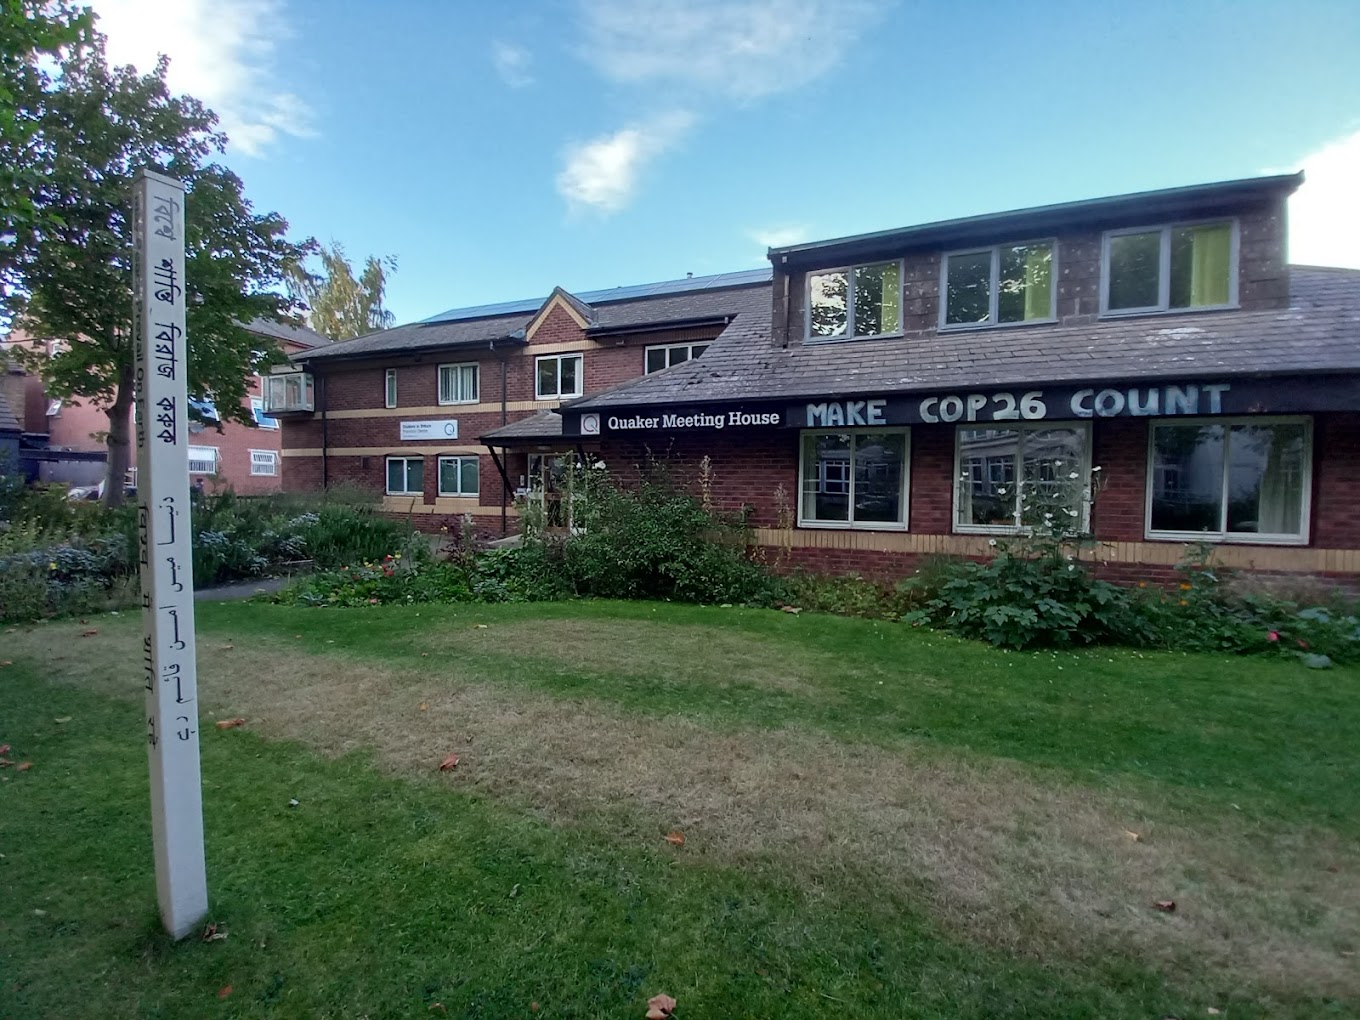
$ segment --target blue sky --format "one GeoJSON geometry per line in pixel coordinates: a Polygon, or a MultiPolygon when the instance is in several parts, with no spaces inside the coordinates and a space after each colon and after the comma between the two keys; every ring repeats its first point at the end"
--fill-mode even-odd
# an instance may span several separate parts
{"type": "Polygon", "coordinates": [[[258,208],[281,211],[297,234],[342,242],[355,262],[368,253],[398,257],[387,300],[400,322],[452,307],[542,295],[555,286],[590,289],[761,266],[766,244],[822,238],[1044,203],[1304,168],[1311,178],[1290,209],[1294,260],[1360,266],[1360,9],[1354,0],[1003,4],[866,0],[553,0],[489,3],[466,0],[176,0],[94,0],[114,58],[147,66],[158,48],[172,56],[171,85],[201,97],[220,113],[233,140],[228,156],[258,208]]]}

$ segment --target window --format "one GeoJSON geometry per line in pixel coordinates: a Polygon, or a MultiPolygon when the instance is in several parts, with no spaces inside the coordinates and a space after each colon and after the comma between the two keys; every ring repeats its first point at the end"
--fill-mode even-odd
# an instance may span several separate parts
{"type": "Polygon", "coordinates": [[[293,373],[272,374],[263,378],[265,411],[272,412],[312,411],[314,407],[314,380],[310,373],[293,372],[293,373]]]}
{"type": "Polygon", "coordinates": [[[582,395],[582,375],[583,357],[580,353],[567,355],[545,356],[536,359],[536,398],[543,399],[577,397],[582,395]]]}
{"type": "Polygon", "coordinates": [[[250,472],[252,476],[277,476],[278,454],[274,451],[250,450],[250,472]]]}
{"type": "Polygon", "coordinates": [[[1012,533],[1030,524],[1041,523],[1045,514],[1065,514],[1077,531],[1086,529],[1089,517],[1088,427],[1084,425],[1053,426],[1037,424],[1000,428],[958,428],[956,435],[956,468],[955,531],[969,533],[1012,533]]]}
{"type": "Polygon", "coordinates": [[[477,456],[441,456],[438,460],[438,470],[439,496],[477,496],[479,492],[479,462],[477,456]]]}
{"type": "Polygon", "coordinates": [[[941,323],[943,327],[1003,325],[1035,321],[1050,321],[1056,317],[1054,278],[1055,241],[1045,240],[953,253],[944,256],[941,323]]]}
{"type": "Polygon", "coordinates": [[[711,345],[707,342],[693,344],[685,343],[648,346],[645,351],[644,374],[651,374],[680,363],[697,358],[711,345]]]}
{"type": "Polygon", "coordinates": [[[189,446],[188,451],[188,469],[190,474],[216,474],[218,467],[218,449],[211,447],[189,446]]]}
{"type": "Polygon", "coordinates": [[[385,372],[384,385],[384,397],[385,401],[384,406],[387,408],[395,408],[397,405],[397,382],[395,369],[387,369],[385,372]]]}
{"type": "Polygon", "coordinates": [[[386,493],[393,495],[423,495],[423,457],[387,457],[386,462],[386,493]]]}
{"type": "Polygon", "coordinates": [[[438,400],[439,404],[477,403],[479,399],[479,366],[474,363],[466,364],[444,365],[439,366],[439,389],[438,400]]]}
{"type": "Polygon", "coordinates": [[[906,430],[803,432],[800,471],[799,524],[805,526],[905,530],[907,523],[907,502],[909,435],[906,430]]]}
{"type": "Polygon", "coordinates": [[[1105,313],[1122,314],[1185,309],[1231,307],[1237,303],[1237,240],[1234,220],[1214,223],[1170,226],[1116,231],[1105,235],[1102,299],[1105,313]]]}
{"type": "Polygon", "coordinates": [[[266,429],[279,429],[279,424],[277,419],[266,414],[264,400],[260,398],[250,398],[253,417],[258,427],[266,429]]]}
{"type": "Polygon", "coordinates": [[[1301,543],[1307,540],[1311,453],[1311,421],[1307,419],[1248,419],[1152,425],[1147,529],[1149,537],[1290,542],[1301,543]]]}
{"type": "Polygon", "coordinates": [[[900,261],[875,264],[808,274],[808,335],[809,340],[862,338],[901,333],[902,267],[900,261]]]}

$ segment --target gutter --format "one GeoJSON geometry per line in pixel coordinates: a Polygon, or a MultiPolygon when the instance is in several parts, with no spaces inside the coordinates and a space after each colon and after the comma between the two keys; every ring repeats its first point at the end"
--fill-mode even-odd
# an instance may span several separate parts
{"type": "Polygon", "coordinates": [[[586,336],[592,338],[619,335],[661,332],[719,325],[725,328],[735,317],[736,313],[722,315],[697,317],[688,319],[674,319],[625,325],[588,327],[585,331],[586,336]]]}

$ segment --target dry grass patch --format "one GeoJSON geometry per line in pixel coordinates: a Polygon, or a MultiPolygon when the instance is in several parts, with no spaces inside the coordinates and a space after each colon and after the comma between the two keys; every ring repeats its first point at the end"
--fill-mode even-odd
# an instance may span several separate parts
{"type": "MultiPolygon", "coordinates": [[[[431,658],[429,668],[398,670],[306,653],[275,639],[225,644],[210,637],[201,643],[201,698],[204,717],[245,716],[264,735],[297,739],[327,755],[370,748],[384,765],[403,774],[427,776],[527,806],[552,824],[595,826],[619,840],[658,844],[662,833],[677,827],[687,834],[683,856],[780,870],[835,899],[853,896],[926,905],[944,924],[983,942],[1035,957],[1128,951],[1155,965],[1216,972],[1253,987],[1360,995],[1360,973],[1345,952],[1360,944],[1360,854],[1328,833],[1307,832],[1286,840],[1232,825],[1176,817],[1132,796],[1063,783],[1010,763],[967,764],[913,751],[851,744],[806,730],[715,732],[687,717],[647,718],[601,703],[560,700],[518,687],[486,682],[452,658],[431,658]],[[462,756],[455,772],[438,774],[435,765],[451,750],[462,756]],[[1176,899],[1175,914],[1157,913],[1152,902],[1176,899]]],[[[634,625],[562,627],[551,621],[515,636],[561,643],[628,673],[664,659],[667,671],[683,670],[682,641],[724,637],[677,627],[670,646],[586,648],[586,634],[605,632],[607,646],[634,625]]],[[[140,694],[134,631],[101,637],[97,664],[63,651],[51,662],[55,680],[131,697],[140,694]]],[[[16,656],[65,645],[75,629],[56,624],[17,636],[16,656]]],[[[442,639],[450,649],[488,632],[471,632],[442,639]]],[[[785,674],[757,655],[766,675],[785,674]]]]}
{"type": "Polygon", "coordinates": [[[513,653],[517,659],[539,659],[547,668],[613,675],[655,677],[662,665],[666,679],[680,685],[712,687],[751,686],[788,692],[810,697],[826,697],[814,684],[818,675],[837,668],[833,656],[797,651],[774,640],[700,626],[670,624],[660,621],[547,619],[501,624],[483,629],[472,627],[434,629],[419,645],[434,655],[472,651],[492,654],[513,653]]]}

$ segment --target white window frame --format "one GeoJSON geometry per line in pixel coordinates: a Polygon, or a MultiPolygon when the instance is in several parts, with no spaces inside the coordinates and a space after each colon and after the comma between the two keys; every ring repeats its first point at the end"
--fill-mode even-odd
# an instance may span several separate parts
{"type": "Polygon", "coordinates": [[[437,369],[438,404],[442,406],[456,405],[475,404],[480,401],[480,366],[478,362],[464,362],[440,364],[437,369]],[[462,369],[473,369],[475,379],[474,392],[470,398],[454,399],[446,399],[444,381],[446,370],[458,370],[461,378],[462,369]]]}
{"type": "Polygon", "coordinates": [[[439,496],[468,498],[480,496],[480,464],[478,455],[441,455],[437,457],[436,472],[437,491],[439,496]],[[461,488],[462,461],[472,461],[477,468],[478,486],[477,491],[471,492],[459,491],[446,491],[443,485],[443,465],[450,461],[459,462],[458,472],[459,484],[461,488]]]}
{"type": "Polygon", "coordinates": [[[1059,276],[1059,245],[1056,236],[952,250],[944,253],[941,258],[938,327],[943,331],[1024,327],[1034,325],[1051,324],[1057,321],[1057,296],[1059,276]],[[998,321],[999,301],[1000,253],[1002,248],[1038,245],[1046,244],[1051,247],[1049,315],[1045,318],[1002,323],[998,321]],[[980,323],[948,323],[948,276],[949,258],[984,253],[991,253],[988,320],[980,323]]]}
{"type": "Polygon", "coordinates": [[[213,475],[219,472],[221,460],[219,448],[208,446],[200,446],[190,445],[188,451],[189,475],[213,475]],[[210,451],[213,465],[209,470],[195,469],[193,465],[196,460],[202,462],[208,459],[202,456],[195,456],[195,451],[210,451]]]}
{"type": "MultiPolygon", "coordinates": [[[[878,531],[908,531],[910,522],[911,430],[907,427],[869,428],[832,428],[800,429],[798,443],[798,524],[799,528],[878,531]],[[829,521],[808,517],[805,512],[804,445],[807,436],[838,435],[866,436],[896,434],[904,435],[904,456],[900,496],[903,519],[899,522],[883,522],[829,521]]],[[[847,466],[847,485],[848,513],[853,517],[855,502],[854,443],[852,439],[851,458],[847,466]]],[[[842,482],[837,478],[834,483],[838,485],[842,482]]]]}
{"type": "Polygon", "coordinates": [[[1145,488],[1145,537],[1151,541],[1207,542],[1226,544],[1249,544],[1306,546],[1310,543],[1314,444],[1313,416],[1304,415],[1281,416],[1247,416],[1201,418],[1171,417],[1150,420],[1148,429],[1145,488]],[[1191,425],[1218,424],[1224,427],[1224,458],[1220,494],[1221,520],[1226,524],[1230,470],[1231,426],[1239,425],[1302,424],[1305,430],[1305,447],[1302,483],[1301,533],[1297,535],[1237,532],[1185,532],[1152,530],[1153,485],[1155,470],[1155,430],[1158,426],[1191,425]]]}
{"type": "Polygon", "coordinates": [[[250,397],[253,418],[258,428],[270,430],[277,430],[280,426],[277,418],[266,413],[265,404],[263,397],[250,397]]]}
{"type": "Polygon", "coordinates": [[[397,407],[397,371],[393,368],[387,368],[384,373],[384,408],[393,408],[397,407]]]}
{"type": "MultiPolygon", "coordinates": [[[[962,430],[977,431],[993,426],[1000,431],[1038,432],[1053,429],[1075,429],[1085,433],[1079,470],[1084,480],[1080,512],[1080,532],[1090,531],[1092,506],[1091,489],[1092,428],[1090,421],[1054,420],[1010,421],[968,424],[955,426],[952,510],[952,532],[956,534],[999,535],[1014,536],[1028,533],[1031,528],[1018,522],[1019,510],[1015,511],[1016,523],[1007,525],[960,524],[960,485],[964,471],[961,444],[962,430]]],[[[1018,488],[1023,479],[1023,442],[1014,461],[1013,484],[1018,488]]]]}
{"type": "Polygon", "coordinates": [[[562,400],[582,397],[584,389],[584,357],[582,352],[568,352],[557,354],[537,356],[534,362],[534,374],[535,400],[562,400]],[[556,376],[558,392],[551,394],[540,393],[540,364],[546,361],[556,361],[556,376]],[[562,361],[573,358],[578,362],[575,391],[570,393],[561,392],[562,361]]]}
{"type": "Polygon", "coordinates": [[[693,347],[703,347],[705,352],[712,344],[713,340],[704,340],[650,345],[644,347],[644,354],[643,375],[656,374],[648,369],[649,354],[654,351],[666,351],[666,365],[656,371],[663,371],[667,368],[674,367],[670,362],[670,351],[678,349],[688,349],[688,356],[686,361],[694,360],[702,355],[693,354],[693,347]]]}
{"type": "Polygon", "coordinates": [[[278,469],[279,463],[279,451],[250,449],[249,453],[250,457],[250,476],[255,477],[277,477],[279,473],[278,469]],[[264,457],[268,457],[269,471],[257,470],[257,468],[265,465],[264,457]]]}
{"type": "Polygon", "coordinates": [[[1105,317],[1157,314],[1177,314],[1236,309],[1239,305],[1240,238],[1240,223],[1237,217],[1218,217],[1147,225],[1105,231],[1102,237],[1100,282],[1100,316],[1105,317]],[[1229,301],[1225,304],[1173,308],[1169,306],[1170,292],[1171,232],[1179,228],[1218,225],[1225,223],[1230,225],[1229,301]],[[1109,293],[1111,261],[1110,255],[1111,239],[1116,237],[1156,232],[1160,231],[1158,304],[1154,305],[1120,309],[1109,309],[1109,293]]]}
{"type": "MultiPolygon", "coordinates": [[[[424,496],[424,484],[423,457],[418,455],[393,455],[384,458],[384,490],[387,495],[406,496],[424,496]],[[390,476],[390,464],[394,461],[400,461],[406,464],[413,461],[421,463],[422,489],[415,491],[405,488],[398,490],[391,489],[389,484],[390,476]]],[[[409,486],[409,467],[403,467],[403,486],[409,486]]]]}
{"type": "Polygon", "coordinates": [[[905,268],[903,259],[887,259],[852,264],[844,266],[819,268],[804,273],[804,343],[847,342],[904,336],[906,310],[905,305],[905,268]],[[857,335],[853,334],[854,322],[854,273],[855,269],[894,264],[898,265],[899,283],[902,293],[899,299],[899,327],[896,331],[869,335],[857,335]],[[811,281],[814,276],[825,275],[844,272],[847,276],[847,320],[845,333],[832,336],[819,336],[811,334],[811,314],[812,310],[811,281]]]}

